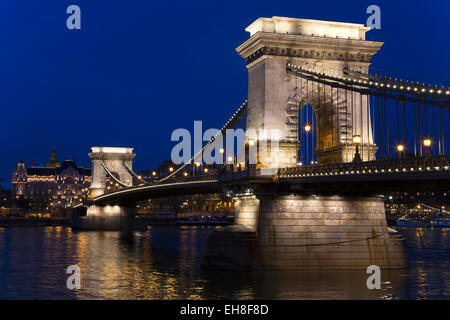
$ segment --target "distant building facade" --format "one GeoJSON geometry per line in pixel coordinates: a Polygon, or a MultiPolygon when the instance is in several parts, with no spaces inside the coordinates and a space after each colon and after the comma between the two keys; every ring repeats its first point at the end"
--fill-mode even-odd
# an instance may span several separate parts
{"type": "Polygon", "coordinates": [[[69,208],[74,205],[81,203],[87,196],[91,181],[91,169],[77,166],[74,160],[65,160],[60,164],[57,159],[55,150],[53,150],[49,161],[45,167],[36,166],[33,161],[29,167],[22,161],[18,162],[12,176],[12,187],[11,192],[13,201],[17,204],[28,208],[39,209],[43,211],[51,212],[58,208],[69,208]]]}

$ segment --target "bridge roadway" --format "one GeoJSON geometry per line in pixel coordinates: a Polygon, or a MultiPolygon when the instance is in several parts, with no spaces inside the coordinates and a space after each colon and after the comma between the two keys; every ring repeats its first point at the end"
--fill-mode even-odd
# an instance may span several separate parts
{"type": "Polygon", "coordinates": [[[127,205],[148,199],[183,195],[232,192],[235,194],[244,193],[248,190],[255,194],[269,194],[312,193],[362,195],[370,195],[398,191],[402,192],[413,191],[450,191],[450,156],[426,156],[420,157],[345,163],[340,164],[318,165],[280,169],[275,176],[250,176],[247,171],[195,177],[178,177],[168,180],[147,185],[136,186],[105,194],[92,200],[92,204],[100,205],[113,204],[127,205]]]}

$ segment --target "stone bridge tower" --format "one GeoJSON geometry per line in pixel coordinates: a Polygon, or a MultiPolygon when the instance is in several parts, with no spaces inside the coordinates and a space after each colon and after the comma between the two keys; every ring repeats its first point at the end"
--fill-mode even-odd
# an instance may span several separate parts
{"type": "MultiPolygon", "coordinates": [[[[92,161],[92,179],[89,196],[91,198],[95,198],[101,196],[106,192],[106,182],[109,175],[108,170],[118,181],[123,186],[132,186],[133,182],[133,177],[125,165],[132,171],[132,163],[135,156],[133,153],[133,148],[105,147],[92,147],[92,152],[88,154],[92,161]]],[[[130,230],[136,228],[135,219],[136,210],[135,206],[126,207],[116,205],[112,206],[108,205],[104,206],[88,205],[90,206],[72,209],[71,228],[81,230],[130,230]]]]}
{"type": "Polygon", "coordinates": [[[105,147],[92,147],[92,152],[88,154],[92,161],[92,181],[90,191],[90,197],[94,198],[105,193],[106,187],[106,179],[108,175],[103,163],[109,171],[119,180],[125,185],[132,185],[133,179],[132,175],[125,169],[124,162],[132,170],[132,165],[135,154],[133,154],[133,148],[105,147]]]}
{"type": "MultiPolygon", "coordinates": [[[[276,150],[263,159],[268,153],[258,149],[259,167],[273,173],[277,168],[296,166],[298,141],[298,109],[309,103],[316,113],[318,130],[316,154],[320,163],[352,161],[354,152],[349,144],[354,135],[360,135],[363,149],[362,160],[373,159],[375,151],[367,106],[367,97],[354,93],[345,97],[346,90],[333,90],[330,94],[330,88],[310,81],[306,84],[296,77],[287,73],[286,68],[288,63],[330,75],[344,76],[344,68],[367,73],[372,55],[376,53],[383,43],[365,41],[366,26],[356,24],[277,17],[258,19],[246,29],[251,37],[236,49],[246,59],[249,75],[247,125],[247,130],[258,131],[262,129],[278,131],[276,150]]],[[[225,227],[209,236],[204,255],[204,265],[211,268],[255,270],[260,269],[290,270],[297,269],[365,269],[374,264],[383,268],[405,268],[406,258],[402,238],[387,226],[383,198],[373,196],[340,194],[339,189],[334,196],[328,193],[312,195],[302,190],[272,190],[262,187],[253,189],[253,194],[236,196],[235,225],[225,227]]],[[[266,137],[258,135],[258,145],[273,145],[263,141],[266,137]]]]}
{"type": "Polygon", "coordinates": [[[371,29],[361,24],[335,22],[279,17],[258,19],[245,29],[250,33],[250,38],[235,50],[246,60],[249,75],[248,98],[247,129],[278,130],[278,150],[272,150],[272,159],[260,159],[265,156],[259,153],[259,158],[264,164],[258,167],[280,168],[296,166],[298,150],[298,112],[301,107],[310,104],[316,114],[317,124],[317,147],[315,151],[320,164],[352,161],[354,152],[352,144],[353,135],[361,135],[362,157],[364,161],[375,159],[376,148],[373,140],[367,97],[340,89],[336,91],[325,85],[309,82],[287,74],[286,67],[288,63],[334,76],[344,76],[344,69],[367,73],[371,58],[381,48],[382,42],[365,41],[365,33],[371,29]],[[278,163],[272,163],[275,156],[278,163]]]}

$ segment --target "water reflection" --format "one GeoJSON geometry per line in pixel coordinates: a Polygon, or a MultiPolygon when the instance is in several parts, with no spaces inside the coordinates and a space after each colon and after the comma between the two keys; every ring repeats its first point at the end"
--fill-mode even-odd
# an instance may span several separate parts
{"type": "Polygon", "coordinates": [[[449,278],[449,231],[445,229],[425,229],[403,228],[399,230],[407,239],[410,270],[382,272],[382,290],[368,290],[366,286],[367,275],[364,270],[350,271],[309,271],[231,272],[205,271],[200,266],[203,246],[210,227],[173,227],[163,226],[151,228],[145,232],[122,233],[118,232],[74,232],[63,227],[0,229],[0,298],[7,299],[213,299],[221,298],[236,299],[383,299],[448,298],[449,278]],[[81,290],[71,291],[66,288],[66,268],[73,263],[81,268],[81,290]]]}

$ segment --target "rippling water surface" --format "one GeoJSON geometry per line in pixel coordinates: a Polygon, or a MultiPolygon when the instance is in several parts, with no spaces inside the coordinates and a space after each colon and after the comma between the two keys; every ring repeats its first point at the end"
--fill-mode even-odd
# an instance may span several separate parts
{"type": "Polygon", "coordinates": [[[200,266],[203,246],[207,235],[215,227],[186,227],[158,226],[143,232],[124,233],[116,232],[73,232],[69,229],[61,227],[0,229],[0,299],[221,299],[418,299],[450,299],[450,229],[397,228],[406,237],[410,267],[407,271],[382,271],[382,290],[368,290],[366,286],[367,274],[363,271],[308,271],[232,272],[205,271],[200,266]],[[66,268],[70,265],[80,266],[82,290],[69,291],[66,287],[66,268]]]}

